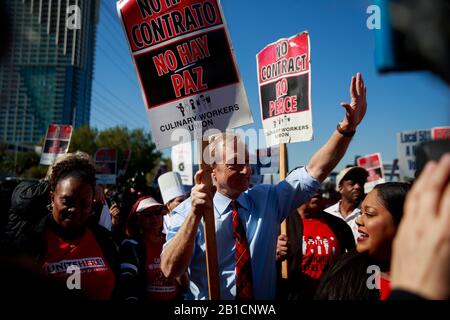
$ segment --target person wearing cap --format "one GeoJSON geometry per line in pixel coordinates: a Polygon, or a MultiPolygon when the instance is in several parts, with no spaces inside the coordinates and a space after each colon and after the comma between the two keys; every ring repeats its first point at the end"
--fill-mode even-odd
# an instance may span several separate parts
{"type": "Polygon", "coordinates": [[[120,290],[123,299],[128,301],[133,300],[172,300],[181,299],[180,287],[174,278],[166,278],[162,273],[160,267],[160,255],[162,247],[165,242],[165,236],[162,232],[163,224],[163,216],[166,212],[166,207],[151,197],[146,196],[139,199],[132,208],[126,224],[126,238],[122,243],[119,250],[120,268],[120,290]]]}
{"type": "Polygon", "coordinates": [[[158,179],[158,183],[163,201],[164,204],[168,210],[168,214],[164,216],[164,228],[163,232],[167,235],[168,224],[169,226],[170,220],[171,212],[180,204],[186,199],[186,194],[182,182],[180,174],[177,172],[170,171],[161,175],[158,179]]]}
{"type": "Polygon", "coordinates": [[[360,73],[352,78],[350,87],[351,103],[341,103],[345,110],[345,116],[324,146],[316,152],[306,166],[295,169],[287,177],[276,185],[258,185],[249,189],[251,170],[249,153],[245,144],[237,135],[226,133],[215,135],[209,146],[209,157],[207,161],[213,171],[200,169],[195,176],[195,185],[191,192],[191,196],[174,210],[161,258],[161,269],[167,277],[176,277],[188,270],[190,278],[190,287],[186,299],[208,299],[208,286],[206,264],[205,238],[202,217],[206,210],[213,210],[215,221],[220,293],[221,299],[247,300],[252,299],[274,299],[276,291],[276,269],[275,260],[278,231],[281,221],[316,193],[323,181],[343,157],[358,126],[366,112],[366,89],[360,73]],[[214,186],[204,183],[207,175],[211,176],[214,186]]]}
{"type": "Polygon", "coordinates": [[[324,211],[342,219],[349,225],[352,230],[355,242],[359,235],[356,222],[356,218],[361,214],[360,205],[365,196],[364,191],[364,185],[368,176],[368,171],[361,167],[353,166],[344,169],[336,176],[336,190],[341,194],[341,200],[324,210],[324,211]]]}

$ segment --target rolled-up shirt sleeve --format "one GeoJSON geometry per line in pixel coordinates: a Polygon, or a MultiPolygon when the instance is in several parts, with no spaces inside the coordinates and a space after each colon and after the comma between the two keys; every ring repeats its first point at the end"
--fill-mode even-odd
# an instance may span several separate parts
{"type": "Polygon", "coordinates": [[[180,213],[174,211],[170,216],[168,226],[166,232],[166,242],[164,243],[162,252],[164,252],[164,250],[168,244],[173,238],[181,227],[185,219],[180,213]]]}
{"type": "Polygon", "coordinates": [[[308,173],[305,167],[300,167],[295,169],[287,176],[285,180],[279,182],[275,187],[276,196],[278,204],[278,213],[279,221],[283,220],[314,195],[320,187],[320,182],[308,173]]]}

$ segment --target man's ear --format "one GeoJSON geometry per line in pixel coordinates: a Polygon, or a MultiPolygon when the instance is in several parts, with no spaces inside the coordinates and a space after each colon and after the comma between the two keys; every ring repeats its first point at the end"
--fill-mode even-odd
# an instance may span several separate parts
{"type": "Polygon", "coordinates": [[[217,181],[215,169],[214,167],[211,172],[211,178],[213,182],[216,182],[217,181]]]}

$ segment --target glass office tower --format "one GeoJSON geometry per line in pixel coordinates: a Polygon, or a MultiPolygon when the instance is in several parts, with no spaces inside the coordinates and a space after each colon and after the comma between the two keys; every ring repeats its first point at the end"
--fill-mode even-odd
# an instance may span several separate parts
{"type": "Polygon", "coordinates": [[[1,5],[5,6],[9,17],[9,29],[11,41],[0,63],[0,143],[19,145],[30,145],[38,143],[45,133],[49,123],[70,124],[78,127],[84,124],[89,124],[96,30],[99,18],[99,0],[4,0],[1,5]]]}

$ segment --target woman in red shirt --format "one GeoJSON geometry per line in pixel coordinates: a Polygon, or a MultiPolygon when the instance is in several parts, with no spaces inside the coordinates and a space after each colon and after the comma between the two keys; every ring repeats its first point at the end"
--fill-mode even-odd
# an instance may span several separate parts
{"type": "Polygon", "coordinates": [[[120,257],[121,283],[125,300],[173,300],[181,298],[181,294],[179,285],[175,279],[167,279],[163,274],[160,268],[160,256],[164,244],[166,240],[163,231],[163,215],[167,213],[166,208],[151,197],[143,197],[136,202],[131,211],[127,221],[126,232],[127,238],[122,243],[119,252],[120,257]]]}
{"type": "Polygon", "coordinates": [[[361,206],[361,214],[356,221],[360,235],[357,240],[356,249],[339,257],[323,278],[316,293],[316,299],[325,300],[374,300],[386,298],[389,293],[389,275],[392,243],[403,214],[403,206],[406,195],[410,188],[410,184],[395,182],[376,185],[373,190],[368,193],[361,206]]]}
{"type": "Polygon", "coordinates": [[[115,285],[115,270],[117,270],[117,253],[111,237],[109,231],[95,223],[90,223],[90,218],[93,214],[93,204],[96,180],[95,175],[95,167],[87,154],[78,152],[67,156],[62,160],[53,165],[49,179],[51,203],[49,207],[51,213],[44,217],[36,227],[22,236],[18,243],[36,259],[45,275],[66,285],[67,289],[79,291],[89,299],[98,300],[110,300],[113,296],[115,285]]]}

